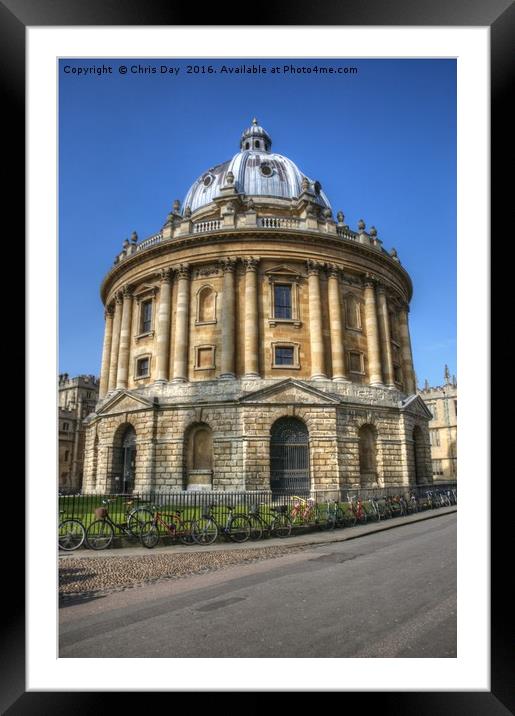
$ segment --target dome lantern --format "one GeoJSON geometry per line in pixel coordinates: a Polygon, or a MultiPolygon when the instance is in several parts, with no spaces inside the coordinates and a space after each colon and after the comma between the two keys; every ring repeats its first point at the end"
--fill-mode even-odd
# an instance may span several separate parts
{"type": "Polygon", "coordinates": [[[272,141],[270,136],[263,127],[259,126],[257,119],[254,117],[252,121],[252,125],[243,132],[240,141],[240,149],[242,152],[251,150],[269,152],[272,145],[272,141]]]}

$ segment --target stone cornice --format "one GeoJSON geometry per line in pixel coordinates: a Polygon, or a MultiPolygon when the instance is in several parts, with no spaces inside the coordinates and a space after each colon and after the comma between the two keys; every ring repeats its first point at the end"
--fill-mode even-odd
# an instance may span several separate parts
{"type": "MultiPolygon", "coordinates": [[[[170,261],[170,254],[207,245],[213,247],[224,243],[243,244],[240,259],[248,255],[248,242],[256,241],[276,247],[280,244],[289,246],[293,244],[298,251],[298,256],[287,258],[302,261],[310,260],[307,252],[311,252],[320,258],[320,249],[339,250],[342,255],[341,270],[347,273],[364,273],[371,270],[376,271],[382,282],[401,294],[404,300],[410,300],[412,293],[412,282],[406,270],[397,262],[386,254],[363,244],[315,231],[280,229],[276,231],[240,228],[223,230],[201,235],[189,235],[183,238],[160,242],[140,253],[136,253],[113,267],[103,280],[100,291],[104,303],[112,287],[124,274],[138,266],[144,266],[147,261],[166,255],[170,261]],[[367,266],[354,265],[352,261],[353,256],[366,262],[367,266]],[[393,280],[387,281],[385,272],[391,273],[393,280]]],[[[217,260],[213,255],[198,261],[193,257],[192,267],[208,262],[212,263],[217,260]]],[[[261,260],[279,256],[264,251],[259,249],[261,260]]],[[[337,257],[328,257],[333,263],[337,257]]]]}

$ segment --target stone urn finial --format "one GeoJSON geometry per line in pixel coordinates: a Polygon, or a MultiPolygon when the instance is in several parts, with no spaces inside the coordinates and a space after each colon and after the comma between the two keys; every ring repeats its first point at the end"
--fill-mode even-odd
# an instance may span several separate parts
{"type": "Polygon", "coordinates": [[[394,248],[393,247],[390,251],[390,255],[394,260],[399,262],[400,264],[400,261],[398,257],[397,250],[394,248]]]}
{"type": "Polygon", "coordinates": [[[310,186],[309,181],[307,178],[308,177],[303,177],[301,184],[301,187],[302,191],[308,191],[310,186]]]}
{"type": "Polygon", "coordinates": [[[371,237],[376,238],[377,236],[377,230],[375,226],[372,226],[370,229],[369,233],[371,237]]]}
{"type": "Polygon", "coordinates": [[[230,186],[232,186],[234,183],[235,178],[233,173],[230,169],[226,174],[225,179],[225,183],[230,186]]]}
{"type": "Polygon", "coordinates": [[[125,249],[129,247],[130,243],[128,239],[125,239],[123,243],[123,248],[125,249]]]}
{"type": "Polygon", "coordinates": [[[138,235],[136,231],[133,231],[131,235],[131,242],[134,244],[136,244],[138,240],[138,235]]]}
{"type": "Polygon", "coordinates": [[[332,212],[330,208],[328,207],[326,207],[323,211],[323,216],[328,219],[332,217],[332,212]]]}
{"type": "Polygon", "coordinates": [[[179,199],[176,199],[173,203],[173,212],[175,213],[179,213],[181,205],[181,203],[179,199]]]}
{"type": "Polygon", "coordinates": [[[189,206],[187,206],[184,211],[184,217],[186,218],[190,218],[192,213],[191,207],[189,206]]]}
{"type": "Polygon", "coordinates": [[[340,209],[337,214],[337,219],[339,223],[339,224],[343,224],[344,222],[345,217],[342,211],[340,209]]]}
{"type": "Polygon", "coordinates": [[[366,225],[363,219],[360,219],[358,222],[358,230],[360,231],[364,231],[366,227],[366,225]]]}

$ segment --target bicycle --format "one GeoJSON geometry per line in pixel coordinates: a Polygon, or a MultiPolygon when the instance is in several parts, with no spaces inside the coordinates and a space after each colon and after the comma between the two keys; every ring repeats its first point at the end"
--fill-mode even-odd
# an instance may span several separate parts
{"type": "Polygon", "coordinates": [[[226,505],[227,515],[226,520],[224,524],[217,520],[213,511],[217,505],[211,504],[199,519],[193,521],[192,531],[191,533],[195,542],[201,545],[208,545],[214,543],[220,533],[235,542],[242,543],[249,539],[251,531],[251,524],[249,518],[244,514],[234,512],[234,507],[226,505]]]}
{"type": "MultiPolygon", "coordinates": [[[[78,549],[84,542],[86,535],[85,527],[80,520],[73,518],[66,518],[60,520],[58,528],[59,532],[58,539],[58,544],[59,548],[65,551],[72,551],[78,549]]],[[[60,510],[60,515],[64,515],[64,510],[60,510]]]]}
{"type": "Polygon", "coordinates": [[[292,524],[287,512],[287,505],[282,505],[275,507],[269,507],[269,512],[272,513],[270,522],[267,522],[260,511],[260,505],[252,505],[249,510],[249,518],[251,525],[250,540],[260,540],[264,533],[269,537],[286,537],[290,536],[292,528],[292,524]]]}
{"type": "Polygon", "coordinates": [[[358,522],[361,524],[366,524],[368,516],[364,508],[363,503],[361,496],[359,496],[356,498],[350,497],[349,504],[350,508],[352,517],[349,518],[353,527],[358,522]]]}
{"type": "Polygon", "coordinates": [[[315,499],[311,498],[305,499],[297,496],[293,496],[294,502],[289,514],[290,520],[293,526],[303,526],[309,522],[314,512],[315,499]]]}
{"type": "MultiPolygon", "coordinates": [[[[141,539],[141,528],[144,523],[140,520],[143,513],[143,509],[134,510],[127,518],[127,522],[114,522],[111,518],[108,511],[108,505],[115,500],[110,500],[102,499],[103,507],[95,508],[95,514],[97,519],[90,524],[86,531],[86,543],[91,549],[100,550],[107,548],[113,541],[115,533],[115,529],[119,530],[129,537],[141,539]]],[[[148,508],[143,508],[152,516],[154,515],[148,508]]]]}
{"type": "Polygon", "coordinates": [[[143,545],[148,548],[152,548],[156,546],[161,536],[160,527],[164,529],[173,539],[177,539],[183,544],[188,545],[193,544],[194,540],[192,534],[193,520],[182,520],[181,511],[177,510],[171,514],[167,514],[160,512],[158,506],[152,505],[153,518],[142,525],[140,533],[140,539],[143,545]]]}

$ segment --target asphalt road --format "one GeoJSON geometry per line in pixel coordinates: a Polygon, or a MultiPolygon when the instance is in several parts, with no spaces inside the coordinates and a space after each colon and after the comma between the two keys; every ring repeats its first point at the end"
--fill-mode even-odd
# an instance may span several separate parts
{"type": "Polygon", "coordinates": [[[456,513],[347,541],[325,544],[266,561],[229,567],[219,571],[178,580],[168,580],[68,604],[60,609],[60,657],[244,657],[284,658],[295,657],[456,657],[456,513]]]}

